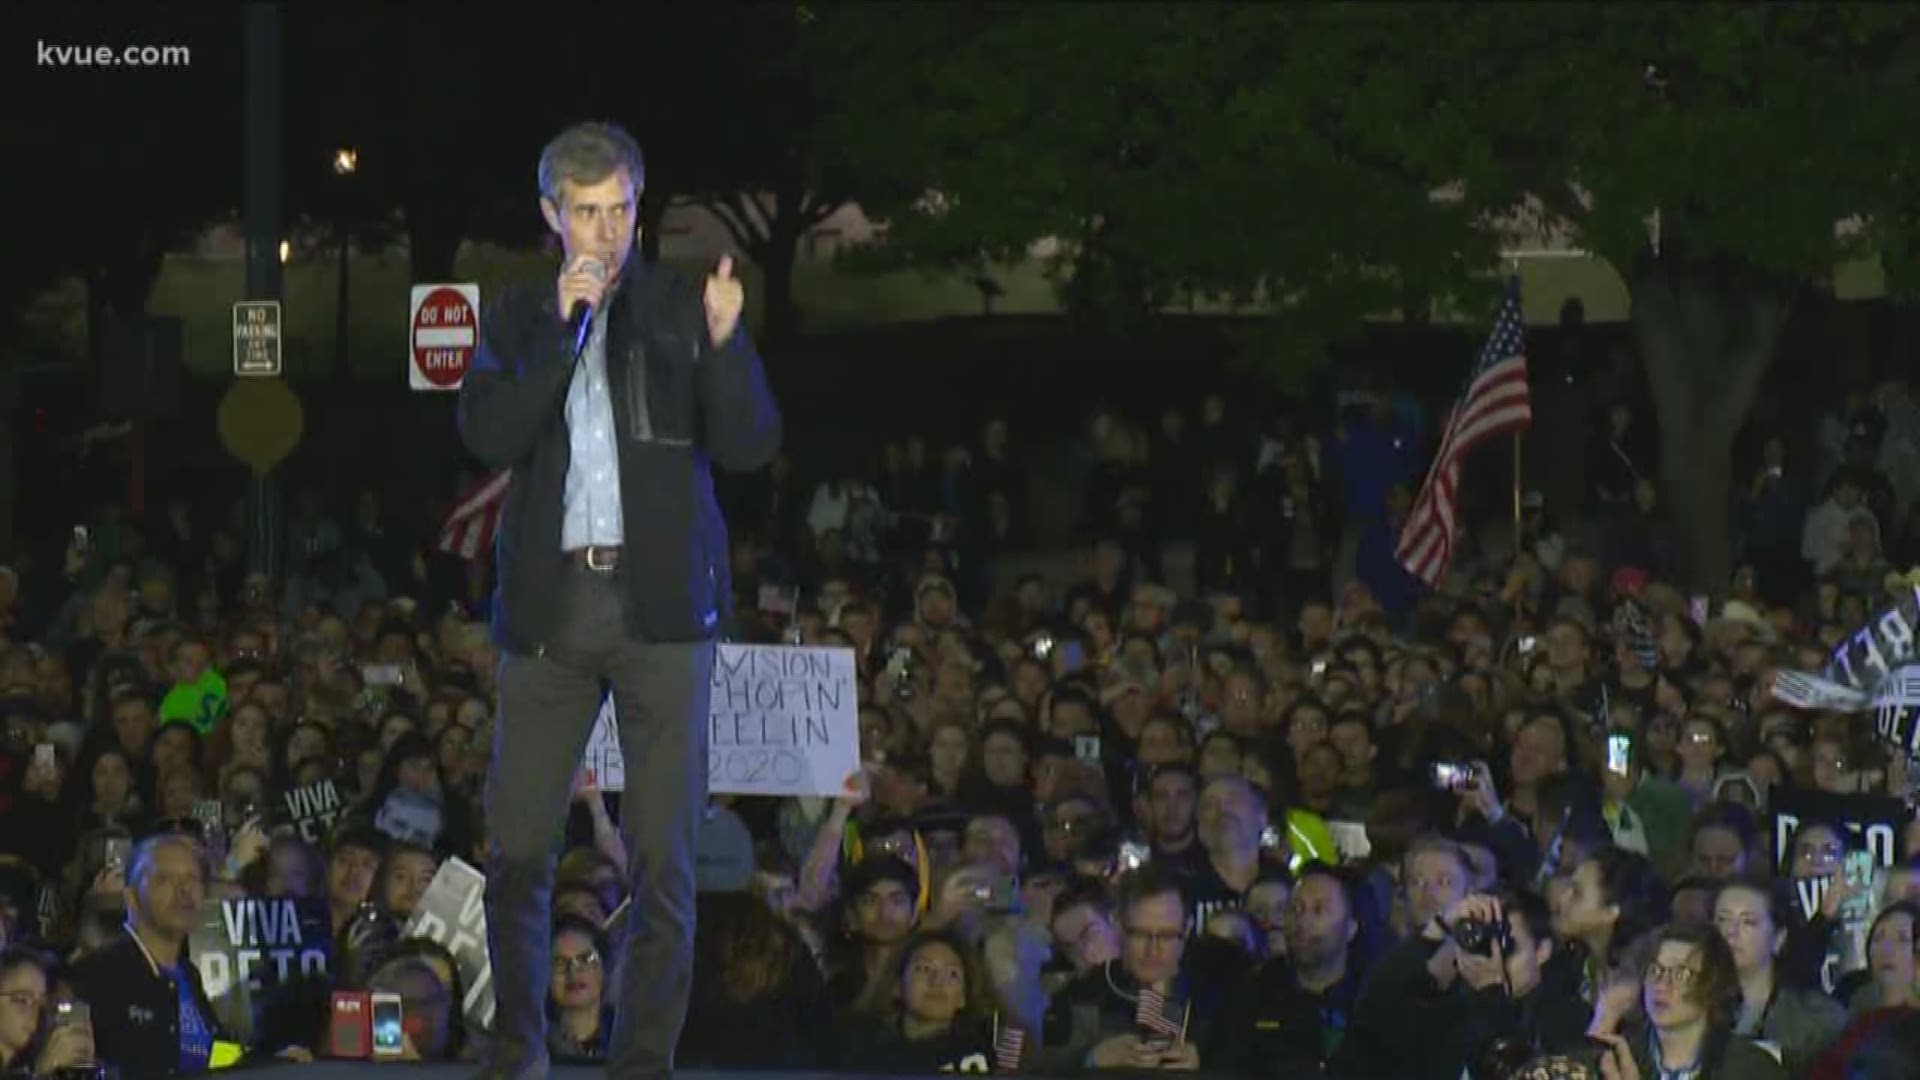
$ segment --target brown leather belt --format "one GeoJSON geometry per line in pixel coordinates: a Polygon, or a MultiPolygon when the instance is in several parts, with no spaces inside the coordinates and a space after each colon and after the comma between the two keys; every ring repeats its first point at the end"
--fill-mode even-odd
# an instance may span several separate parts
{"type": "Polygon", "coordinates": [[[607,546],[590,546],[585,548],[571,550],[564,553],[575,566],[599,573],[611,573],[619,568],[622,548],[607,546]]]}

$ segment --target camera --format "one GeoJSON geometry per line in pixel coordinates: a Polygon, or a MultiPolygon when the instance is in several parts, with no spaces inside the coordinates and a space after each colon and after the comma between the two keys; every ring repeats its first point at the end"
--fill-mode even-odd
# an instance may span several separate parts
{"type": "Polygon", "coordinates": [[[1474,919],[1461,919],[1448,928],[1449,934],[1462,950],[1468,953],[1481,956],[1492,956],[1496,942],[1503,954],[1510,954],[1513,949],[1513,938],[1510,924],[1504,918],[1496,922],[1474,919]]]}

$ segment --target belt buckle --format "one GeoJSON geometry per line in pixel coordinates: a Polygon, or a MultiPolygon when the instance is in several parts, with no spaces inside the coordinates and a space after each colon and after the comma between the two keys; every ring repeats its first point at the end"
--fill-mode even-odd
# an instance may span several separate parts
{"type": "Polygon", "coordinates": [[[618,557],[612,548],[596,546],[588,546],[586,550],[586,563],[589,569],[598,572],[610,572],[617,568],[618,557]],[[604,565],[598,564],[595,554],[600,552],[606,552],[611,560],[604,565]]]}

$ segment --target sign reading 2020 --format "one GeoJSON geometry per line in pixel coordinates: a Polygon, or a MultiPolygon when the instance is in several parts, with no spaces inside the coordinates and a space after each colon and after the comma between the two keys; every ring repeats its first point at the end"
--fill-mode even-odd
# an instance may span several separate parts
{"type": "MultiPolygon", "coordinates": [[[[708,716],[708,788],[715,793],[829,797],[845,794],[847,783],[860,767],[857,676],[854,653],[847,649],[723,643],[718,646],[710,684],[708,716]]],[[[613,696],[609,694],[602,704],[582,763],[602,791],[625,790],[625,768],[613,696]]]]}

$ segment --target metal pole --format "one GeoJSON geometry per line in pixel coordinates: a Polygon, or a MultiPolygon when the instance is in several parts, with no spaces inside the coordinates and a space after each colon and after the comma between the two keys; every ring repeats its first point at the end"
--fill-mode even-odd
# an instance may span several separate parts
{"type": "Polygon", "coordinates": [[[1512,434],[1513,450],[1512,508],[1516,556],[1520,554],[1523,542],[1522,505],[1522,432],[1517,430],[1512,434]]]}
{"type": "Polygon", "coordinates": [[[337,382],[344,384],[350,380],[348,343],[349,249],[346,222],[343,214],[339,223],[339,243],[337,284],[334,373],[337,382]]]}
{"type": "MultiPolygon", "coordinates": [[[[281,8],[277,0],[247,4],[244,16],[244,145],[243,190],[247,245],[246,266],[246,297],[258,300],[281,300],[284,284],[279,252],[283,229],[282,63],[281,8]]],[[[280,509],[275,476],[256,474],[250,486],[249,568],[276,577],[280,569],[280,509]]]]}

